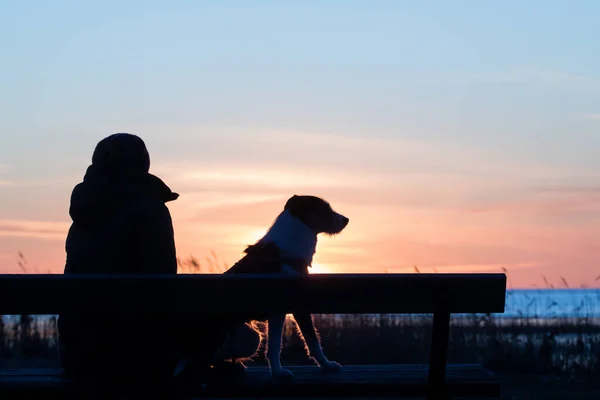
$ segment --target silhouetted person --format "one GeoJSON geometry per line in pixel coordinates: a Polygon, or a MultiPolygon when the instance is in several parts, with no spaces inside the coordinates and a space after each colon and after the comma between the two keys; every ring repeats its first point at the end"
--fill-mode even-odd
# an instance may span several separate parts
{"type": "MultiPolygon", "coordinates": [[[[69,213],[73,221],[66,240],[66,256],[65,274],[124,274],[177,273],[177,264],[171,216],[165,203],[179,198],[162,180],[149,173],[150,158],[143,140],[135,135],[120,133],[106,137],[98,143],[82,182],[73,189],[69,213]]],[[[105,375],[133,377],[137,375],[163,377],[171,374],[176,363],[174,328],[168,316],[110,315],[60,315],[59,324],[61,363],[68,375],[84,377],[89,376],[96,377],[105,375]]]]}

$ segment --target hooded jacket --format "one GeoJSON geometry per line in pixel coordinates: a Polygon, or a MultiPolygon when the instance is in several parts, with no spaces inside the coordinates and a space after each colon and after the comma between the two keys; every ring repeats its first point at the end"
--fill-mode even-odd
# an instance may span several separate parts
{"type": "Polygon", "coordinates": [[[135,135],[117,134],[108,137],[99,143],[82,182],[75,187],[72,193],[69,213],[73,221],[67,237],[65,274],[80,273],[176,273],[177,266],[173,227],[169,211],[165,204],[178,198],[162,180],[149,173],[149,157],[143,141],[135,135]]]}
{"type": "MultiPolygon", "coordinates": [[[[152,273],[177,274],[177,264],[172,221],[166,203],[179,197],[161,179],[149,173],[150,160],[144,142],[137,136],[126,134],[114,134],[99,142],[82,182],[77,185],[72,192],[69,212],[73,222],[67,236],[65,274],[148,274],[152,273]]],[[[160,363],[167,365],[157,352],[160,342],[167,357],[170,350],[164,345],[166,320],[136,315],[61,315],[59,319],[59,334],[61,350],[61,361],[67,373],[98,374],[109,371],[118,374],[117,368],[127,375],[133,370],[152,369],[152,362],[158,369],[160,363]]]]}

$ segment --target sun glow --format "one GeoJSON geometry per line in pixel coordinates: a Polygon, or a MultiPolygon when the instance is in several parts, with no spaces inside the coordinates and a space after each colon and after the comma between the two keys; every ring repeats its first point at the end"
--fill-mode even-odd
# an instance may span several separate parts
{"type": "Polygon", "coordinates": [[[309,270],[311,274],[327,273],[331,273],[330,267],[329,269],[327,265],[324,264],[314,263],[313,263],[311,268],[309,270]]]}
{"type": "Polygon", "coordinates": [[[250,245],[254,244],[266,234],[267,230],[265,229],[255,229],[248,232],[244,235],[243,234],[242,240],[244,243],[244,245],[250,245]]]}

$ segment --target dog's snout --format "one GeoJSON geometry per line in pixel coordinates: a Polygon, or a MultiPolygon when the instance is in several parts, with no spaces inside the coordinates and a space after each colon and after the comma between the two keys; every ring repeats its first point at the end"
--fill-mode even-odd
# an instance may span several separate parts
{"type": "Polygon", "coordinates": [[[336,213],[336,224],[338,228],[338,231],[340,231],[344,229],[347,225],[349,223],[349,219],[343,215],[336,213]]]}
{"type": "Polygon", "coordinates": [[[349,218],[348,218],[344,216],[342,216],[341,223],[342,223],[342,227],[344,228],[348,225],[349,221],[349,218]]]}
{"type": "Polygon", "coordinates": [[[333,217],[331,220],[331,225],[330,230],[326,230],[325,232],[327,232],[331,234],[336,234],[341,232],[346,226],[349,222],[349,219],[343,215],[342,215],[338,213],[334,213],[333,217]]]}

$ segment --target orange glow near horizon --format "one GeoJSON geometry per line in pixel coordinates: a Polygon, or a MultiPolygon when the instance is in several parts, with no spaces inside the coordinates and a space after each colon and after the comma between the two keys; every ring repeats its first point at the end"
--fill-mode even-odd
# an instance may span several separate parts
{"type": "MultiPolygon", "coordinates": [[[[214,251],[220,264],[232,265],[241,257],[246,246],[254,243],[263,236],[292,194],[313,194],[327,199],[335,209],[350,218],[349,226],[336,237],[320,236],[311,273],[366,273],[507,272],[512,287],[544,287],[546,280],[557,287],[564,286],[563,278],[572,286],[600,286],[600,254],[595,239],[600,231],[600,193],[569,188],[535,192],[521,189],[514,177],[560,176],[561,171],[493,163],[488,154],[478,163],[500,177],[492,180],[455,174],[427,172],[397,173],[372,169],[332,168],[322,172],[313,165],[306,168],[228,165],[221,170],[218,165],[191,166],[186,164],[156,165],[154,171],[180,194],[180,198],[168,204],[173,220],[178,257],[185,259],[192,255],[202,262],[214,251]],[[311,176],[320,176],[313,183],[311,176]]],[[[61,197],[50,203],[47,196],[42,206],[61,218],[0,220],[0,271],[4,273],[21,273],[17,258],[17,251],[23,252],[31,266],[30,271],[62,273],[65,257],[64,242],[69,225],[67,210],[72,185],[70,181],[60,187],[61,197]]],[[[430,147],[420,147],[410,143],[400,146],[385,140],[350,139],[345,145],[372,153],[371,158],[390,163],[401,153],[405,157],[421,153],[443,161],[447,154],[430,147]]],[[[327,148],[339,140],[298,137],[295,146],[308,146],[313,142],[321,152],[335,152],[327,148]]],[[[36,203],[32,200],[29,206],[35,209],[36,203]]],[[[415,163],[427,157],[416,157],[415,163]]]]}
{"type": "MultiPolygon", "coordinates": [[[[552,235],[533,228],[511,231],[511,224],[502,227],[501,219],[494,222],[496,228],[487,230],[457,224],[449,235],[446,226],[434,224],[435,214],[428,218],[418,213],[411,218],[401,210],[381,218],[393,225],[403,223],[399,234],[392,229],[379,229],[379,210],[367,211],[358,207],[336,207],[332,200],[334,207],[350,217],[352,221],[343,233],[337,236],[320,238],[311,273],[368,273],[507,272],[513,287],[544,287],[545,278],[557,287],[563,287],[562,276],[575,288],[581,285],[598,286],[593,270],[578,269],[566,270],[562,268],[561,256],[577,249],[577,242],[569,231],[552,235]],[[553,241],[562,243],[565,253],[556,248],[550,252],[560,258],[555,261],[548,257],[536,259],[530,250],[549,248],[553,241]],[[486,248],[487,243],[497,243],[500,249],[486,248]],[[513,246],[511,252],[503,252],[502,247],[513,246]]],[[[181,217],[190,213],[178,207],[170,207],[174,220],[178,255],[182,258],[193,255],[202,262],[211,251],[215,252],[220,262],[230,266],[240,258],[245,247],[263,236],[281,206],[281,200],[266,204],[260,203],[243,207],[243,212],[234,213],[233,209],[228,208],[229,217],[244,222],[244,215],[262,215],[263,227],[255,220],[249,225],[220,223],[209,218],[210,222],[192,222],[181,217]]],[[[20,232],[16,238],[9,237],[10,231],[0,231],[1,235],[16,242],[26,240],[35,245],[34,251],[21,248],[30,263],[29,272],[44,272],[61,273],[64,262],[64,239],[68,224],[50,225],[45,223],[38,226],[42,232],[39,239],[34,240],[35,233],[20,232]],[[48,263],[41,264],[39,259],[44,259],[48,263]]],[[[15,250],[14,257],[4,256],[0,261],[5,273],[20,273],[15,250]]],[[[35,223],[31,222],[23,226],[34,229],[35,223]]],[[[446,222],[454,220],[450,212],[446,222]]]]}
{"type": "MultiPolygon", "coordinates": [[[[573,286],[598,286],[597,273],[591,268],[582,268],[586,261],[590,266],[599,259],[596,253],[574,253],[582,248],[579,239],[582,232],[580,227],[564,228],[553,233],[530,226],[519,226],[500,215],[496,218],[493,213],[485,218],[483,226],[477,222],[479,214],[463,213],[464,217],[457,210],[424,212],[387,207],[370,208],[333,199],[332,206],[352,219],[346,230],[336,237],[321,237],[311,273],[368,273],[503,272],[507,271],[512,287],[544,287],[546,279],[557,287],[564,286],[563,277],[573,286]],[[582,267],[568,269],[562,268],[567,257],[579,258],[582,267]]],[[[219,206],[193,220],[189,218],[193,213],[185,202],[169,205],[174,222],[178,255],[183,258],[193,255],[201,261],[214,250],[220,262],[231,266],[240,258],[245,247],[262,237],[281,208],[285,197],[279,200],[237,206],[224,206],[222,215],[219,206]]],[[[64,240],[69,223],[52,224],[28,221],[23,224],[0,224],[0,235],[25,254],[30,265],[29,272],[46,272],[61,273],[64,262],[64,240]],[[15,236],[11,233],[18,228],[15,236]]],[[[21,273],[15,250],[14,255],[4,254],[0,261],[4,273],[21,273]]],[[[586,233],[592,237],[593,224],[586,233]]]]}
{"type": "Polygon", "coordinates": [[[312,266],[309,271],[312,274],[331,273],[334,273],[327,265],[323,264],[313,263],[312,266]]]}

